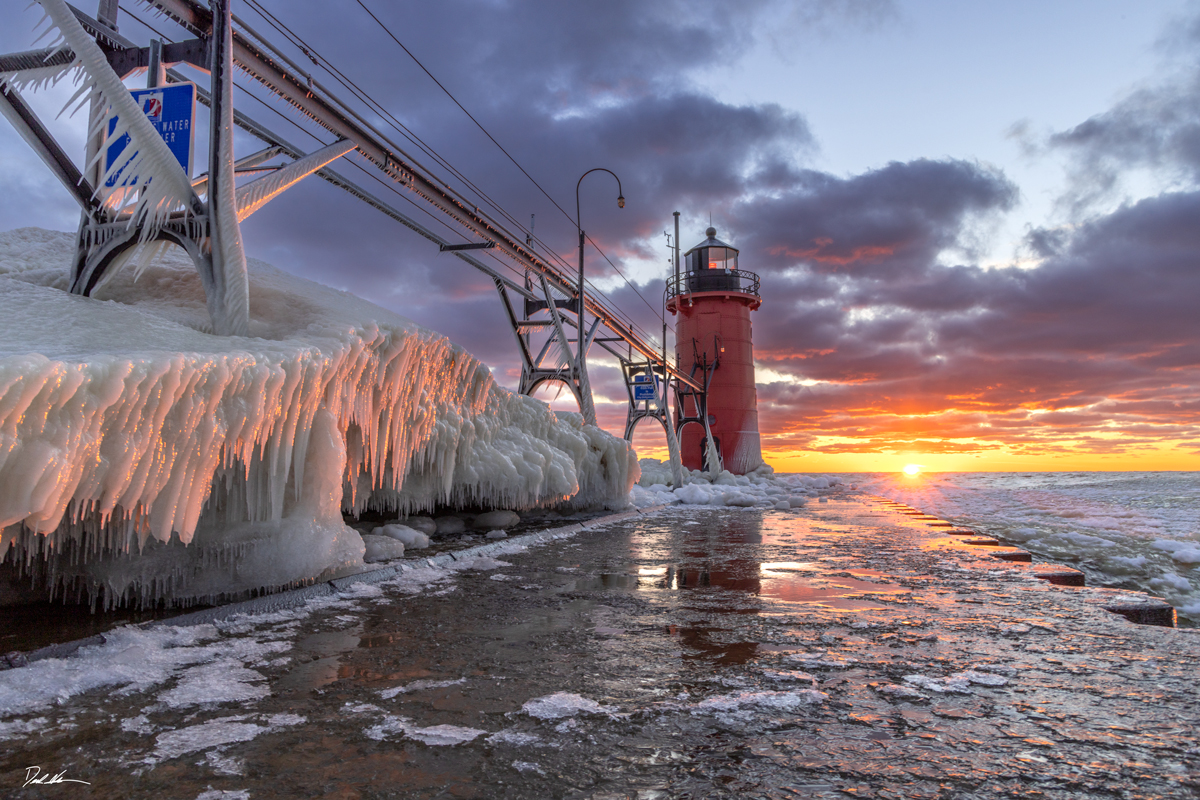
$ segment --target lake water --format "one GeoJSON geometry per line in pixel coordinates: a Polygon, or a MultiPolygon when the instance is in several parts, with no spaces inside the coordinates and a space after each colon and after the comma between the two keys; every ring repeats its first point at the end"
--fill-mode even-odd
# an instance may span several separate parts
{"type": "Polygon", "coordinates": [[[1073,473],[927,473],[912,477],[897,473],[842,476],[862,488],[960,523],[1027,549],[1038,558],[1076,566],[1087,574],[1089,585],[1140,589],[1164,598],[1178,609],[1181,624],[1200,624],[1200,472],[1077,472],[1073,473]]]}

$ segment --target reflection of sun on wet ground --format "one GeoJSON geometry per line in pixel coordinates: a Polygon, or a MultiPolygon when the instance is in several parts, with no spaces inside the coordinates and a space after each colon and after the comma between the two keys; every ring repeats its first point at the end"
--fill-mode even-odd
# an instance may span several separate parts
{"type": "Polygon", "coordinates": [[[910,592],[907,587],[885,581],[888,576],[871,570],[824,574],[841,558],[828,552],[832,539],[853,535],[856,526],[819,519],[799,515],[782,518],[729,514],[715,524],[684,526],[684,535],[673,548],[661,546],[670,535],[668,531],[646,537],[631,553],[640,564],[626,574],[605,573],[588,580],[589,585],[655,591],[727,590],[761,601],[805,604],[846,611],[878,610],[883,607],[875,597],[910,592]],[[809,551],[820,548],[822,561],[779,560],[784,552],[809,551]]]}

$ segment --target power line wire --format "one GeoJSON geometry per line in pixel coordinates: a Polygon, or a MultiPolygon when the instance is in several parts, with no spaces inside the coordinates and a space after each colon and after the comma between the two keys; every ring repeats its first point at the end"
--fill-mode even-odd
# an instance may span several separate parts
{"type": "MultiPolygon", "coordinates": [[[[461,180],[483,200],[519,229],[524,230],[524,226],[482,190],[353,81],[296,34],[289,27],[254,0],[245,1],[265,21],[314,63],[332,76],[358,99],[380,112],[393,128],[461,180]]],[[[361,0],[356,1],[376,23],[428,76],[569,221],[573,221],[568,214],[549,194],[421,62],[361,0]]],[[[380,179],[355,161],[350,161],[360,170],[451,231],[463,235],[445,221],[380,179]]],[[[585,234],[586,239],[653,313],[654,309],[641,293],[591,237],[585,234]]],[[[318,142],[318,138],[244,87],[239,86],[242,91],[318,142]]],[[[168,42],[173,40],[122,5],[125,13],[148,30],[168,42]]],[[[608,306],[609,312],[617,315],[646,338],[652,338],[627,314],[614,306],[608,306]]],[[[530,231],[525,231],[563,266],[570,267],[569,262],[530,231]]],[[[489,252],[492,259],[502,264],[515,275],[520,275],[513,265],[489,252]]],[[[586,280],[595,293],[604,296],[604,292],[597,288],[591,280],[586,280]]],[[[254,36],[270,49],[275,49],[259,35],[254,36]]]]}
{"type": "MultiPolygon", "coordinates": [[[[569,221],[579,225],[528,172],[453,95],[432,73],[366,5],[362,0],[355,0],[358,4],[380,27],[487,137],[533,184],[569,221]]],[[[653,313],[657,313],[654,308],[636,287],[588,235],[587,238],[608,263],[653,313]]]]}

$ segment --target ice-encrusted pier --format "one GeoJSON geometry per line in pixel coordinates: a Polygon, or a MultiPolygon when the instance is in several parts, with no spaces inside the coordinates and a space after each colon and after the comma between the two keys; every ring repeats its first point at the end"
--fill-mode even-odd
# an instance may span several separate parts
{"type": "Polygon", "coordinates": [[[471,505],[518,510],[541,505],[623,508],[639,467],[629,443],[497,385],[485,365],[440,335],[348,294],[295,278],[262,263],[250,261],[251,327],[247,337],[217,337],[208,332],[203,288],[183,253],[165,255],[135,277],[131,270],[112,277],[94,299],[64,293],[74,244],[71,235],[28,229],[0,234],[0,281],[4,306],[0,380],[0,548],[17,567],[41,570],[48,585],[103,602],[215,600],[252,589],[279,587],[362,566],[363,539],[343,522],[343,509],[354,514],[373,509],[401,514],[443,506],[471,505]]]}

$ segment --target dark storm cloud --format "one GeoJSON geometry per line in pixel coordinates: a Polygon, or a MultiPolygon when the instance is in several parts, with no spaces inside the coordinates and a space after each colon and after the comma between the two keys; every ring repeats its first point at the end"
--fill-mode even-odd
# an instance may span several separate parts
{"type": "MultiPolygon", "coordinates": [[[[1075,178],[1065,201],[1083,220],[1072,225],[1028,231],[1024,250],[1038,260],[1032,267],[985,268],[947,262],[947,256],[962,251],[971,218],[1005,212],[1017,199],[1004,175],[966,162],[916,162],[890,166],[890,181],[870,173],[845,179],[819,175],[804,180],[757,216],[769,233],[747,226],[759,258],[772,266],[777,289],[766,300],[784,306],[777,312],[760,311],[755,322],[761,362],[781,373],[808,380],[806,385],[782,382],[759,386],[762,423],[778,448],[844,452],[876,452],[906,448],[929,452],[969,452],[1003,447],[1016,454],[1088,452],[1104,456],[1145,452],[1165,442],[1192,451],[1200,440],[1200,405],[1194,400],[1200,379],[1200,324],[1192,300],[1200,294],[1200,195],[1191,188],[1200,174],[1200,79],[1193,48],[1186,71],[1135,92],[1050,141],[1052,150],[1071,153],[1075,178]],[[1184,190],[1168,191],[1097,214],[1095,201],[1112,195],[1132,169],[1164,174],[1184,190]]],[[[1198,16],[1180,37],[1200,41],[1198,16]]]]}
{"type": "MultiPolygon", "coordinates": [[[[742,249],[742,267],[762,274],[765,302],[754,318],[757,355],[765,366],[811,385],[782,381],[759,386],[761,425],[774,446],[867,452],[909,444],[932,452],[1006,446],[1018,452],[1057,452],[1074,445],[1102,453],[1200,437],[1200,349],[1193,299],[1200,295],[1200,195],[1189,188],[1200,172],[1200,80],[1195,69],[1140,91],[1050,140],[1051,151],[1075,154],[1079,208],[1116,186],[1130,167],[1174,171],[1188,190],[1152,197],[1069,227],[1032,230],[1026,249],[1040,260],[1034,267],[987,269],[972,263],[971,227],[1009,212],[1019,201],[1017,189],[1000,170],[971,160],[918,158],[843,177],[812,169],[815,138],[803,114],[773,105],[719,100],[696,81],[704,69],[736,61],[764,41],[781,49],[809,29],[826,32],[846,24],[869,28],[898,16],[886,0],[809,0],[805,2],[487,2],[367,3],[564,210],[565,217],[355,4],[270,0],[268,6],[478,187],[478,193],[442,164],[436,173],[482,208],[504,207],[514,230],[537,214],[537,234],[571,263],[575,260],[574,183],[585,170],[602,165],[620,174],[628,205],[618,211],[610,177],[594,175],[581,188],[583,225],[612,258],[662,256],[650,243],[677,209],[696,222],[714,212],[722,235],[742,249]]],[[[516,349],[491,280],[338,190],[311,179],[246,221],[249,253],[302,276],[357,293],[447,335],[492,365],[500,382],[513,387],[519,374],[516,349]]],[[[609,298],[655,336],[662,278],[612,291],[609,298]]],[[[597,409],[608,430],[623,429],[624,389],[617,371],[597,360],[591,374],[598,396],[616,400],[597,409]]],[[[338,168],[452,241],[462,237],[343,162],[338,168]]],[[[239,106],[308,148],[317,141],[239,94],[239,106]]],[[[588,274],[599,281],[611,271],[589,247],[588,274]]],[[[434,166],[436,157],[389,131],[415,158],[434,166]]],[[[236,11],[265,32],[270,28],[241,2],[236,11]]],[[[382,129],[389,121],[361,107],[382,129]]],[[[122,29],[146,39],[134,21],[122,29]]],[[[685,247],[700,237],[684,228],[685,247]]]]}
{"type": "MultiPolygon", "coordinates": [[[[566,211],[564,216],[355,5],[334,11],[326,4],[289,4],[288,18],[321,54],[334,60],[515,218],[507,226],[525,225],[535,212],[537,235],[571,262],[575,259],[573,183],[585,170],[607,166],[620,174],[628,206],[616,209],[616,185],[605,175],[590,176],[581,189],[584,227],[612,256],[647,255],[646,238],[663,229],[675,208],[709,209],[750,193],[759,176],[772,172],[786,182],[795,172],[798,159],[812,152],[813,138],[802,116],[770,104],[731,104],[716,99],[692,85],[687,70],[734,57],[751,42],[756,14],[767,11],[767,2],[732,9],[726,4],[598,4],[581,6],[552,3],[495,4],[462,2],[420,5],[402,12],[381,5],[375,10],[472,113],[566,211]],[[367,48],[376,64],[344,57],[367,48]]],[[[344,286],[427,324],[437,319],[443,331],[472,350],[494,350],[495,335],[480,340],[464,314],[436,314],[436,307],[466,298],[501,309],[490,281],[454,259],[432,256],[430,247],[395,223],[331,191],[288,194],[247,223],[247,239],[278,264],[299,255],[296,271],[344,286]]],[[[399,198],[384,194],[417,221],[456,241],[458,237],[399,198]]],[[[588,274],[594,280],[612,274],[604,260],[590,250],[588,274]]],[[[486,209],[488,201],[442,170],[449,183],[486,209]]],[[[633,295],[636,317],[648,327],[655,314],[633,295]]],[[[498,364],[505,375],[515,361],[515,351],[498,364]]],[[[819,12],[830,20],[842,12],[830,6],[819,12]]],[[[507,275],[507,265],[489,262],[507,275]]],[[[661,289],[650,292],[657,305],[661,289]]],[[[429,155],[412,152],[429,164],[429,155]]]]}
{"type": "Polygon", "coordinates": [[[802,264],[818,272],[840,272],[892,281],[907,280],[928,269],[942,251],[958,243],[966,219],[970,214],[999,212],[1011,208],[1017,200],[1017,188],[998,171],[975,163],[956,160],[920,160],[889,165],[847,179],[809,170],[798,172],[788,190],[749,198],[737,204],[734,210],[739,240],[752,249],[764,268],[802,264]]]}
{"type": "Polygon", "coordinates": [[[1070,152],[1074,158],[1073,176],[1074,190],[1066,199],[1075,211],[1085,211],[1094,201],[1108,198],[1119,186],[1124,173],[1131,167],[1145,167],[1194,184],[1200,176],[1200,71],[1170,85],[1138,91],[1109,110],[1092,117],[1071,129],[1054,135],[1050,139],[1051,147],[1070,152]]]}
{"type": "Polygon", "coordinates": [[[967,266],[933,268],[927,275],[929,293],[939,291],[933,279],[941,277],[952,294],[974,298],[964,313],[940,313],[895,292],[866,319],[854,319],[843,309],[823,301],[796,313],[796,335],[827,340],[824,350],[768,353],[764,361],[779,371],[825,382],[808,387],[778,384],[759,388],[770,417],[796,442],[811,442],[818,436],[859,438],[858,442],[833,444],[831,452],[871,451],[938,436],[1035,449],[1070,440],[1077,449],[1108,453],[1165,439],[1192,440],[1200,436],[1200,411],[1194,398],[1200,373],[1200,326],[1191,301],[1200,291],[1200,232],[1193,223],[1200,211],[1200,193],[1176,193],[1150,198],[1076,229],[1057,253],[1031,269],[988,270],[967,266]],[[804,327],[809,316],[823,318],[822,326],[804,327]],[[1118,429],[1125,444],[1110,441],[1118,429]]]}
{"type": "Polygon", "coordinates": [[[1187,185],[1194,185],[1200,177],[1200,57],[1200,14],[1177,20],[1159,48],[1168,59],[1167,77],[1155,84],[1139,88],[1106,110],[1067,130],[1056,133],[1049,138],[1049,148],[1067,152],[1073,156],[1072,189],[1063,200],[1076,213],[1086,213],[1095,201],[1109,199],[1121,186],[1122,179],[1130,168],[1139,167],[1156,171],[1187,185]]]}

